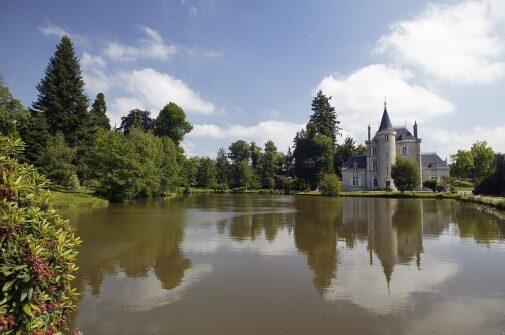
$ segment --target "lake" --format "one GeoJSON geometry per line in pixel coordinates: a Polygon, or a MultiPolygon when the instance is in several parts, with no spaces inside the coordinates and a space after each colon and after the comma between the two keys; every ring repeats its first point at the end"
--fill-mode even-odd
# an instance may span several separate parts
{"type": "Polygon", "coordinates": [[[252,334],[505,334],[505,213],[478,205],[447,200],[412,200],[365,198],[338,198],[241,194],[208,194],[91,209],[67,210],[63,215],[71,219],[83,241],[78,259],[79,273],[74,285],[81,293],[74,319],[75,325],[86,334],[178,334],[247,335],[252,334]]]}

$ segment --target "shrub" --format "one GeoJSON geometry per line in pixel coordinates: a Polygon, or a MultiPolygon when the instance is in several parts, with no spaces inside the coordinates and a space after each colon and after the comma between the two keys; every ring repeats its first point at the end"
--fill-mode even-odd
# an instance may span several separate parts
{"type": "Polygon", "coordinates": [[[291,189],[294,183],[294,181],[292,177],[288,177],[280,175],[278,175],[276,176],[277,180],[277,184],[276,182],[278,188],[283,190],[284,192],[284,194],[289,195],[291,189]]]}
{"type": "Polygon", "coordinates": [[[2,176],[0,184],[0,213],[2,218],[0,225],[0,285],[2,289],[0,295],[0,334],[55,334],[68,333],[67,318],[77,294],[70,286],[75,272],[76,247],[80,243],[68,221],[62,220],[53,208],[50,199],[50,193],[44,189],[50,183],[31,166],[19,163],[16,158],[23,148],[21,141],[0,137],[0,169],[2,176]]]}
{"type": "Polygon", "coordinates": [[[319,183],[319,190],[323,195],[330,196],[338,195],[339,191],[341,188],[341,182],[339,178],[334,174],[324,174],[319,183]]]}
{"type": "Polygon", "coordinates": [[[76,168],[71,164],[75,155],[75,149],[71,148],[66,144],[64,136],[62,133],[57,133],[56,135],[48,140],[47,145],[42,151],[39,160],[43,174],[51,180],[53,186],[60,187],[67,189],[75,189],[80,185],[76,173],[76,168]]]}
{"type": "Polygon", "coordinates": [[[225,183],[218,183],[220,184],[215,184],[213,187],[214,192],[217,193],[223,193],[227,191],[228,189],[228,185],[225,183]]]}
{"type": "Polygon", "coordinates": [[[394,181],[396,187],[402,192],[408,191],[412,191],[419,186],[420,182],[420,170],[419,166],[417,162],[413,160],[408,158],[403,158],[397,155],[395,163],[391,166],[391,175],[394,181]]]}
{"type": "Polygon", "coordinates": [[[246,187],[242,186],[240,187],[232,188],[231,191],[233,193],[245,193],[247,189],[246,187]]]}
{"type": "Polygon", "coordinates": [[[435,193],[437,189],[437,186],[438,184],[436,179],[429,179],[423,182],[423,187],[428,188],[434,192],[435,193]]]}
{"type": "Polygon", "coordinates": [[[474,192],[475,194],[488,195],[496,196],[505,197],[505,155],[501,154],[496,154],[496,165],[495,172],[489,176],[484,179],[481,183],[477,185],[474,192]]]}
{"type": "Polygon", "coordinates": [[[446,189],[445,185],[441,184],[437,184],[439,185],[436,185],[436,192],[440,192],[439,193],[447,191],[446,190],[446,189]]]}

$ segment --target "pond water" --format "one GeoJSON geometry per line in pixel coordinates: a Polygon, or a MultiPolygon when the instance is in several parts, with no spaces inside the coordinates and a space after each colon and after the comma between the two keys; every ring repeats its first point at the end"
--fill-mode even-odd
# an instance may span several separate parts
{"type": "Polygon", "coordinates": [[[218,335],[301,334],[505,334],[505,213],[477,205],[447,200],[412,200],[357,198],[333,198],[302,196],[224,195],[199,195],[125,205],[116,205],[101,209],[67,211],[63,214],[71,219],[83,241],[78,260],[79,274],[74,284],[81,293],[74,319],[75,325],[86,334],[214,334],[218,335]]]}

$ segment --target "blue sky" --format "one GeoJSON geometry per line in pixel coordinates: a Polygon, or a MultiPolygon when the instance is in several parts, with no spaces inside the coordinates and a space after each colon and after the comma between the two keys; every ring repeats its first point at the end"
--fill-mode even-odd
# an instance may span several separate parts
{"type": "Polygon", "coordinates": [[[505,0],[428,2],[422,1],[220,1],[216,0],[126,1],[0,1],[0,70],[13,93],[28,107],[36,96],[35,86],[42,76],[47,62],[62,34],[69,34],[74,41],[86,81],[90,100],[100,91],[105,92],[109,115],[114,125],[130,108],[148,108],[155,117],[164,104],[174,101],[184,108],[195,128],[183,143],[189,154],[214,155],[218,148],[238,139],[253,140],[261,144],[271,137],[283,151],[291,144],[294,135],[308,120],[312,96],[318,88],[330,95],[346,133],[364,142],[368,123],[376,129],[381,116],[383,99],[386,95],[393,124],[411,126],[417,119],[424,151],[437,151],[444,157],[459,148],[469,147],[476,139],[486,139],[497,151],[505,151],[504,83],[505,75],[505,0]]]}

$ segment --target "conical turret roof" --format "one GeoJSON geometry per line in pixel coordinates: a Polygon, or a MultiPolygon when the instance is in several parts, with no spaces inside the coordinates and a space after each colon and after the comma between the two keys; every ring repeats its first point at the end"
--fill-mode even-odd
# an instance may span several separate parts
{"type": "Polygon", "coordinates": [[[382,131],[384,130],[393,128],[392,124],[389,117],[386,106],[386,102],[384,102],[384,110],[380,125],[378,131],[382,131]]]}

